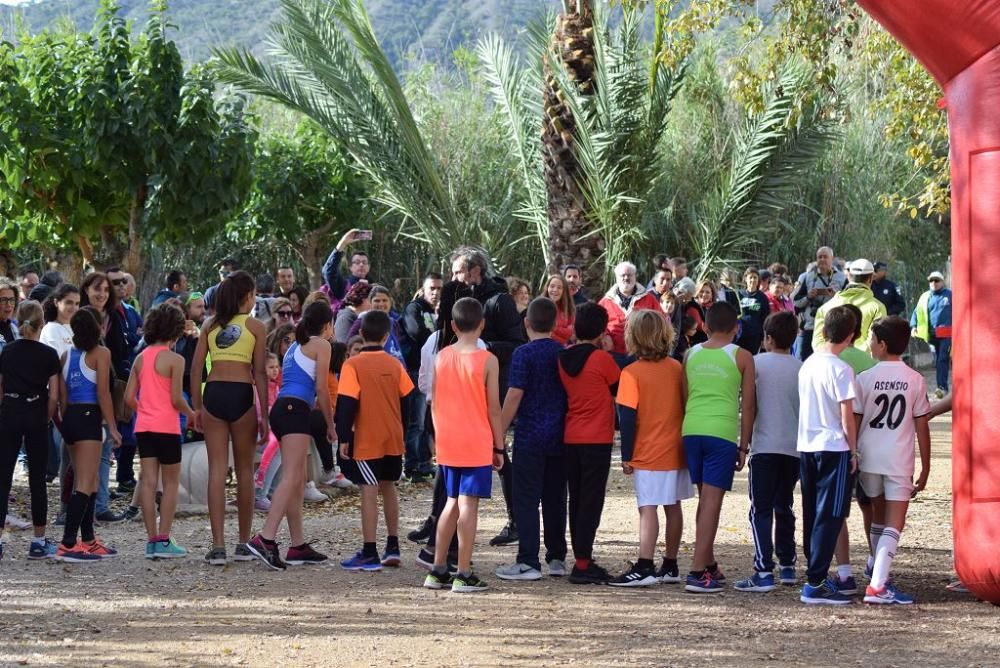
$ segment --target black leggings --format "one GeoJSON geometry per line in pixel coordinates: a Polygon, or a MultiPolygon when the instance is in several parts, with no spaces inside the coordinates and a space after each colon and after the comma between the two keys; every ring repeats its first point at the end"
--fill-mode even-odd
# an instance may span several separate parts
{"type": "Polygon", "coordinates": [[[47,492],[45,479],[48,462],[48,431],[47,396],[32,402],[26,402],[6,397],[0,409],[0,518],[6,518],[9,495],[17,459],[23,442],[28,461],[32,522],[35,527],[44,527],[47,523],[47,492]]]}
{"type": "Polygon", "coordinates": [[[327,439],[327,424],[323,412],[317,409],[313,409],[310,413],[309,418],[309,427],[310,433],[314,441],[322,463],[324,470],[329,471],[333,469],[335,465],[333,446],[327,439]]]}

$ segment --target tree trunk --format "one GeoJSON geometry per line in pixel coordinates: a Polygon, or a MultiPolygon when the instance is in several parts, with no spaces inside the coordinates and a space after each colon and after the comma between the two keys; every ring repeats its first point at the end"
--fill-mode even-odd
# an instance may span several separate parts
{"type": "Polygon", "coordinates": [[[323,284],[322,266],[326,258],[327,245],[322,243],[333,228],[335,221],[331,219],[321,227],[305,234],[302,240],[292,245],[296,253],[305,265],[311,290],[318,290],[323,284]]]}
{"type": "Polygon", "coordinates": [[[140,227],[141,218],[143,213],[147,196],[147,185],[142,184],[133,198],[129,213],[128,242],[128,250],[123,264],[125,271],[136,277],[141,276],[142,265],[140,227]]]}
{"type": "Polygon", "coordinates": [[[593,297],[603,293],[605,281],[605,241],[589,219],[585,200],[578,182],[581,169],[573,152],[575,120],[568,106],[562,102],[558,82],[552,68],[556,66],[563,67],[581,94],[590,95],[594,92],[593,74],[594,62],[593,21],[589,2],[580,2],[579,13],[559,14],[545,62],[545,84],[543,94],[544,118],[542,135],[549,229],[550,272],[559,272],[567,263],[580,266],[584,285],[593,297]]]}

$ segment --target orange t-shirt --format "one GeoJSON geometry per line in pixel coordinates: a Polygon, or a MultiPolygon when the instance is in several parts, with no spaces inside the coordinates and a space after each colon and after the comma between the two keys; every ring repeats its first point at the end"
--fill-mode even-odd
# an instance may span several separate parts
{"type": "Polygon", "coordinates": [[[352,446],[352,458],[360,461],[378,459],[386,456],[401,456],[404,451],[403,428],[400,400],[413,390],[413,384],[399,360],[382,351],[368,351],[346,360],[343,366],[339,383],[338,394],[357,400],[358,406],[354,427],[354,438],[352,446]]]}
{"type": "Polygon", "coordinates": [[[336,400],[339,389],[339,381],[336,374],[332,372],[328,372],[327,377],[327,382],[329,397],[330,397],[331,411],[336,412],[336,400]]]}
{"type": "Polygon", "coordinates": [[[437,463],[457,467],[479,467],[492,465],[493,434],[489,419],[489,412],[485,381],[485,366],[492,353],[482,350],[459,352],[449,345],[436,355],[434,383],[434,400],[431,405],[434,423],[437,463]]]}
{"type": "Polygon", "coordinates": [[[680,470],[686,466],[681,431],[684,414],[684,405],[682,394],[683,366],[674,359],[666,358],[658,361],[640,360],[625,367],[622,371],[616,400],[618,404],[636,410],[636,437],[631,465],[636,469],[665,471],[680,470]]]}

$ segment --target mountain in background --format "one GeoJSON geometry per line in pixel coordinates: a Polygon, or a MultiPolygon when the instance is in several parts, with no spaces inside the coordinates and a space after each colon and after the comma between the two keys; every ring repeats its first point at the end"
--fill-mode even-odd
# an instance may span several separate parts
{"type": "MultiPolygon", "coordinates": [[[[365,5],[381,44],[397,67],[411,58],[421,61],[447,62],[452,51],[459,45],[472,43],[485,33],[498,32],[510,37],[527,24],[559,6],[559,0],[365,0],[365,5]]],[[[245,46],[258,53],[263,53],[269,26],[281,16],[279,0],[170,0],[169,15],[177,28],[174,37],[182,55],[188,61],[203,61],[210,57],[212,48],[223,46],[245,46]]],[[[8,40],[13,34],[17,16],[22,16],[31,32],[36,32],[67,18],[80,30],[91,29],[99,0],[41,0],[16,7],[0,5],[0,30],[8,40]]],[[[148,3],[144,0],[120,0],[122,15],[142,26],[148,14],[148,3]]]]}

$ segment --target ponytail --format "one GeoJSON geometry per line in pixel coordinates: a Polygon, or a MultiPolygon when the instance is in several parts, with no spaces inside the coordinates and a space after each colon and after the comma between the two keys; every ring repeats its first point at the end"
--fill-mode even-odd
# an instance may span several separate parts
{"type": "Polygon", "coordinates": [[[32,300],[25,300],[19,304],[16,315],[19,325],[19,330],[22,337],[29,338],[29,333],[36,334],[41,330],[44,325],[42,306],[36,301],[32,300]]]}
{"type": "Polygon", "coordinates": [[[301,319],[295,329],[295,335],[296,341],[300,346],[306,344],[311,337],[320,335],[326,326],[331,324],[333,317],[332,309],[329,304],[323,301],[316,301],[309,304],[305,309],[301,319]]]}

